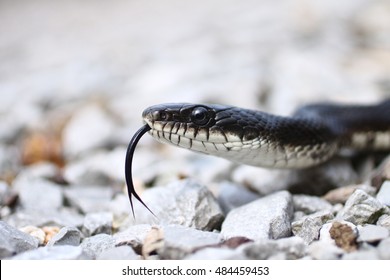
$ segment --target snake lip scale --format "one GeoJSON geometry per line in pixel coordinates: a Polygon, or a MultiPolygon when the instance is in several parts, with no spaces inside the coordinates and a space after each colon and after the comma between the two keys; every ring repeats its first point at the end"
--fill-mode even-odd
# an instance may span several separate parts
{"type": "Polygon", "coordinates": [[[197,152],[221,157],[239,163],[268,168],[287,168],[291,169],[308,168],[322,163],[328,160],[343,149],[362,150],[390,150],[390,99],[380,103],[371,105],[354,105],[322,103],[308,105],[299,109],[290,117],[279,116],[259,111],[224,105],[208,104],[170,103],[152,106],[144,110],[142,114],[144,126],[138,130],[129,144],[126,156],[125,172],[131,206],[134,216],[134,211],[131,196],[132,194],[151,212],[135,191],[132,181],[131,165],[135,148],[139,140],[146,132],[159,141],[197,152]]]}

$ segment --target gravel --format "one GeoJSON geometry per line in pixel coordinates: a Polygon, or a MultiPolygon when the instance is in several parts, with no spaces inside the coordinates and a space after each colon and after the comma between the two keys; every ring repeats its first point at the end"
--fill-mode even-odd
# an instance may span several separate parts
{"type": "Polygon", "coordinates": [[[64,245],[62,246],[58,246],[50,247],[52,246],[43,247],[25,252],[12,257],[13,260],[85,260],[90,259],[85,253],[84,255],[83,248],[69,245],[64,245]]]}
{"type": "Polygon", "coordinates": [[[376,196],[377,200],[381,202],[383,204],[387,206],[390,206],[390,181],[385,181],[380,188],[380,189],[376,196]]]}
{"type": "Polygon", "coordinates": [[[0,221],[0,258],[6,258],[12,256],[12,255],[21,253],[25,251],[31,250],[38,247],[39,241],[35,238],[13,227],[2,221],[0,221]]]}
{"type": "Polygon", "coordinates": [[[135,209],[137,216],[136,220],[132,220],[133,222],[140,223],[177,224],[195,228],[197,229],[210,231],[215,229],[219,229],[223,218],[223,213],[215,197],[207,187],[191,180],[186,180],[182,181],[176,181],[166,186],[157,186],[151,189],[146,190],[143,194],[143,201],[151,208],[153,212],[158,218],[158,220],[152,215],[139,203],[136,204],[135,209]]]}
{"type": "Polygon", "coordinates": [[[317,212],[303,217],[297,221],[292,222],[292,232],[295,236],[299,236],[304,240],[306,244],[310,244],[313,241],[318,239],[320,234],[320,230],[325,223],[334,218],[333,214],[328,211],[324,210],[324,211],[317,212]]]}
{"type": "Polygon", "coordinates": [[[115,247],[115,240],[111,235],[103,234],[98,234],[91,237],[86,238],[81,242],[80,246],[85,254],[89,257],[87,258],[95,259],[101,254],[106,251],[115,247]]]}
{"type": "Polygon", "coordinates": [[[390,156],[376,154],[338,155],[329,162],[307,170],[272,170],[241,165],[159,143],[147,135],[142,138],[134,155],[133,178],[137,192],[158,217],[152,216],[140,203],[135,202],[135,220],[132,215],[125,186],[124,164],[127,145],[134,133],[142,124],[141,113],[147,106],[167,102],[224,103],[284,115],[290,114],[302,105],[313,102],[350,102],[366,104],[388,98],[389,86],[389,1],[327,1],[325,5],[313,5],[307,1],[270,1],[232,0],[228,4],[221,0],[204,3],[192,0],[181,6],[174,0],[164,2],[120,1],[112,6],[98,0],[93,7],[82,1],[57,1],[55,10],[49,0],[33,1],[6,1],[0,10],[0,25],[7,28],[0,38],[0,202],[0,258],[23,259],[263,259],[390,259],[389,249],[390,212],[389,208],[390,156]]]}
{"type": "Polygon", "coordinates": [[[261,198],[243,206],[237,208],[229,212],[222,225],[221,234],[224,239],[240,236],[255,240],[264,239],[277,239],[283,237],[291,236],[291,219],[293,214],[292,199],[291,195],[286,191],[282,191],[271,195],[261,198]]]}
{"type": "Polygon", "coordinates": [[[82,230],[85,236],[90,236],[102,233],[109,234],[111,235],[112,233],[113,216],[111,212],[100,212],[98,213],[88,213],[85,217],[83,226],[82,230]]]}
{"type": "Polygon", "coordinates": [[[389,212],[389,209],[379,201],[365,192],[358,189],[352,194],[346,202],[344,208],[337,214],[337,218],[344,220],[349,221],[357,225],[370,224],[375,223],[381,215],[389,212]]]}
{"type": "Polygon", "coordinates": [[[51,238],[47,244],[47,246],[61,246],[66,245],[77,246],[80,244],[81,238],[82,237],[81,233],[77,228],[71,227],[63,227],[58,233],[51,238]]]}

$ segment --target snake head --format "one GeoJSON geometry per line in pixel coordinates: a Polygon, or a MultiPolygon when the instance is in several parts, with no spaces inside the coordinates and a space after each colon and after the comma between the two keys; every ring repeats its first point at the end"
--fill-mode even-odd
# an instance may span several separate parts
{"type": "Polygon", "coordinates": [[[144,110],[142,116],[145,122],[153,129],[163,130],[163,126],[177,126],[182,125],[202,127],[208,127],[212,126],[215,122],[215,109],[205,105],[185,104],[180,104],[170,103],[168,104],[163,104],[152,106],[144,110]]]}
{"type": "Polygon", "coordinates": [[[175,145],[187,149],[208,154],[212,154],[222,156],[221,154],[229,150],[235,145],[238,147],[242,145],[242,141],[251,140],[257,137],[257,130],[250,129],[254,127],[246,121],[242,119],[240,115],[236,113],[237,108],[223,105],[185,104],[174,104],[163,104],[152,106],[144,110],[143,115],[143,120],[151,129],[149,132],[154,138],[161,142],[175,145]],[[251,132],[255,131],[255,135],[251,132]]]}

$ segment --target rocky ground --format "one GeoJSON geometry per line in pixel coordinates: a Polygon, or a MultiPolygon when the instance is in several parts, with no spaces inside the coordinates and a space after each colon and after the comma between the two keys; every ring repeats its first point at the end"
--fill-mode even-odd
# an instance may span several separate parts
{"type": "Polygon", "coordinates": [[[369,154],[337,157],[322,166],[300,171],[263,169],[233,164],[221,159],[199,155],[158,143],[146,134],[136,150],[133,173],[137,190],[157,218],[136,202],[135,208],[136,220],[132,216],[124,182],[124,159],[127,145],[133,134],[141,125],[141,112],[147,106],[164,102],[209,102],[229,104],[287,115],[300,105],[316,101],[371,103],[390,97],[390,3],[385,0],[317,1],[295,0],[229,1],[216,0],[204,2],[171,0],[163,1],[97,1],[6,1],[0,3],[0,203],[0,259],[19,259],[390,259],[390,158],[385,154],[369,154]]]}

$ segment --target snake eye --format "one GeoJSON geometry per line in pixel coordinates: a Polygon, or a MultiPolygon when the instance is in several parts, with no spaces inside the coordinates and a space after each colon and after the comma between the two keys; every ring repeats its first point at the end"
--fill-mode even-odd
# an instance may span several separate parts
{"type": "Polygon", "coordinates": [[[209,120],[209,116],[208,111],[206,108],[202,107],[195,107],[191,114],[191,121],[198,125],[203,125],[207,124],[209,120]]]}
{"type": "Polygon", "coordinates": [[[166,112],[162,111],[162,113],[161,111],[159,116],[161,120],[167,120],[168,118],[168,114],[166,112]]]}

